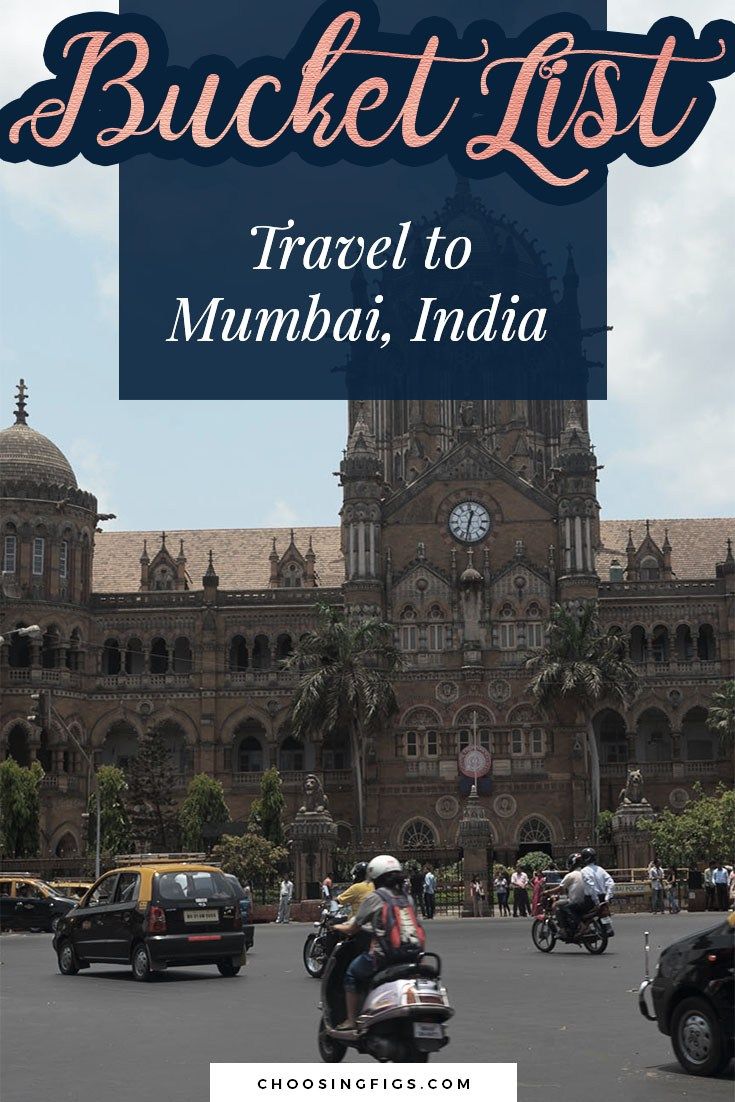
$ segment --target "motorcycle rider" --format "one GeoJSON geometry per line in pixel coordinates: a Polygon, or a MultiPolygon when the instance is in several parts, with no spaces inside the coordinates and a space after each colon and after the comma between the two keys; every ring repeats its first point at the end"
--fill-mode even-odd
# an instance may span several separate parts
{"type": "Polygon", "coordinates": [[[362,861],[355,864],[351,871],[352,884],[335,898],[338,904],[351,907],[352,917],[356,916],[364,898],[374,890],[372,883],[366,879],[368,864],[362,861]]]}
{"type": "Polygon", "coordinates": [[[593,848],[589,847],[582,850],[581,857],[582,861],[581,872],[589,905],[586,909],[591,910],[602,902],[609,902],[614,894],[615,884],[613,879],[608,872],[598,865],[596,852],[593,848]]]}
{"type": "Polygon", "coordinates": [[[567,861],[567,873],[553,893],[566,892],[566,897],[557,904],[555,911],[558,922],[565,936],[570,939],[574,937],[581,917],[587,908],[586,891],[580,866],[582,859],[581,853],[571,853],[567,861]]]}
{"type": "Polygon", "coordinates": [[[403,893],[404,874],[400,862],[391,855],[380,855],[367,864],[366,879],[372,882],[374,888],[364,898],[355,917],[344,923],[335,925],[334,930],[346,936],[353,936],[363,931],[369,935],[369,947],[358,955],[347,968],[344,979],[346,1019],[335,1028],[339,1030],[355,1030],[360,1003],[359,987],[364,984],[386,963],[388,948],[386,944],[388,932],[383,926],[384,916],[389,912],[400,911],[398,930],[400,945],[390,951],[390,962],[395,963],[416,959],[423,948],[424,942],[423,928],[416,916],[411,898],[403,893]]]}

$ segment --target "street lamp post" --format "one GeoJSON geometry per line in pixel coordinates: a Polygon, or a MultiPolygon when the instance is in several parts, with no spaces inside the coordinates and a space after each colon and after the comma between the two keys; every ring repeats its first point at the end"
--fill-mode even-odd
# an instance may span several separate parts
{"type": "Polygon", "coordinates": [[[39,625],[30,625],[30,626],[12,629],[4,635],[0,635],[0,646],[4,644],[8,641],[10,636],[16,635],[21,637],[42,638],[42,631],[39,625]]]}

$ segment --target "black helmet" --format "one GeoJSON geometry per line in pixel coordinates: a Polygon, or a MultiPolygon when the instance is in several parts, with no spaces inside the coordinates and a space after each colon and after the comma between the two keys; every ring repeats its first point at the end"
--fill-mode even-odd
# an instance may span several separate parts
{"type": "Polygon", "coordinates": [[[582,850],[581,857],[583,865],[591,864],[596,862],[597,855],[595,849],[588,847],[582,850]]]}
{"type": "Polygon", "coordinates": [[[356,883],[364,881],[366,876],[367,868],[367,863],[363,861],[356,863],[352,868],[351,873],[352,881],[356,883]]]}
{"type": "Polygon", "coordinates": [[[570,854],[567,860],[567,869],[571,871],[579,867],[582,857],[580,853],[577,852],[570,854]]]}

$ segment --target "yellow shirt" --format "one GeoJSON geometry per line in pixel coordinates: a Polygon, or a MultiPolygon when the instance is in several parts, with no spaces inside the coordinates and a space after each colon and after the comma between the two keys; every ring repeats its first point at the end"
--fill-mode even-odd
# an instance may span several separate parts
{"type": "Polygon", "coordinates": [[[353,884],[337,897],[337,902],[341,904],[349,905],[353,916],[356,915],[363,900],[368,894],[374,890],[373,883],[366,881],[362,881],[353,884]]]}

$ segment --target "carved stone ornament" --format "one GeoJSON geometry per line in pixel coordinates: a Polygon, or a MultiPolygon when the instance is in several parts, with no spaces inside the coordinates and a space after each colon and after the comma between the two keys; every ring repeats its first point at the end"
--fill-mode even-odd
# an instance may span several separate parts
{"type": "Polygon", "coordinates": [[[507,819],[515,815],[517,808],[517,804],[515,798],[509,794],[501,794],[496,797],[493,803],[493,810],[500,818],[507,819]]]}
{"type": "Polygon", "coordinates": [[[435,807],[436,813],[441,819],[452,819],[457,816],[459,809],[459,805],[458,800],[453,796],[447,795],[439,798],[436,803],[435,807]]]}
{"type": "Polygon", "coordinates": [[[497,703],[503,703],[509,699],[511,695],[511,687],[509,682],[503,679],[494,679],[488,683],[488,695],[490,699],[497,703]]]}
{"type": "Polygon", "coordinates": [[[458,687],[456,683],[451,681],[442,681],[437,684],[435,692],[437,701],[448,702],[452,702],[457,700],[459,693],[458,687]]]}
{"type": "Polygon", "coordinates": [[[686,789],[680,787],[672,789],[669,795],[669,804],[676,810],[681,810],[690,802],[690,796],[686,789]]]}
{"type": "Polygon", "coordinates": [[[647,802],[643,795],[643,778],[640,769],[630,769],[628,773],[625,787],[621,790],[619,798],[619,806],[634,804],[642,804],[647,802]]]}
{"type": "Polygon", "coordinates": [[[303,812],[322,812],[327,810],[328,806],[328,799],[323,789],[321,782],[317,776],[313,774],[308,774],[304,782],[304,802],[298,811],[303,812]]]}

